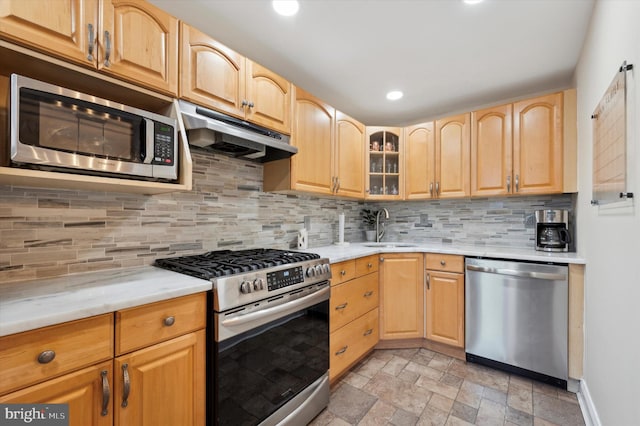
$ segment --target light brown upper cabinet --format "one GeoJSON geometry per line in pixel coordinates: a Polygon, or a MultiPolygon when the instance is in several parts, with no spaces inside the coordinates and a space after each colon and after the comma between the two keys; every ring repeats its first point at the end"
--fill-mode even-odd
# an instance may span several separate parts
{"type": "Polygon", "coordinates": [[[543,194],[563,192],[563,93],[557,93],[509,104],[472,112],[471,173],[471,195],[476,196],[484,196],[518,194],[543,194]]]}
{"type": "Polygon", "coordinates": [[[333,192],[337,195],[355,198],[364,198],[364,190],[365,126],[361,123],[339,111],[335,111],[335,145],[333,151],[333,175],[334,183],[333,192]]]}
{"type": "Polygon", "coordinates": [[[513,103],[513,130],[514,134],[513,155],[513,169],[514,175],[513,192],[520,194],[534,194],[557,193],[563,192],[563,95],[562,92],[513,103]]]}
{"type": "Polygon", "coordinates": [[[406,178],[405,199],[426,199],[463,197],[469,195],[469,113],[439,120],[435,122],[427,122],[405,128],[406,150],[406,178]]]}
{"type": "Polygon", "coordinates": [[[181,22],[180,97],[196,103],[255,123],[286,134],[291,133],[291,109],[292,87],[289,81],[221,44],[207,35],[181,22]]]}
{"type": "Polygon", "coordinates": [[[176,18],[147,2],[140,0],[67,0],[36,2],[20,0],[3,0],[0,10],[0,36],[10,40],[81,65],[89,67],[130,82],[175,96],[178,88],[178,22],[176,18]]]}
{"type": "Polygon", "coordinates": [[[404,191],[404,167],[403,156],[404,144],[401,128],[383,127],[367,127],[366,130],[368,151],[366,157],[367,161],[366,168],[367,177],[366,181],[368,186],[365,190],[365,197],[369,199],[394,200],[402,200],[404,191]]]}
{"type": "Polygon", "coordinates": [[[406,165],[405,180],[405,199],[428,199],[435,198],[434,188],[435,182],[435,169],[436,159],[435,154],[436,150],[435,145],[434,122],[428,122],[405,128],[405,139],[406,143],[405,150],[406,165]]]}
{"type": "Polygon", "coordinates": [[[513,143],[512,120],[512,104],[508,104],[473,112],[471,118],[472,125],[471,130],[471,196],[485,196],[506,195],[511,193],[514,186],[513,163],[512,159],[513,143]]]}

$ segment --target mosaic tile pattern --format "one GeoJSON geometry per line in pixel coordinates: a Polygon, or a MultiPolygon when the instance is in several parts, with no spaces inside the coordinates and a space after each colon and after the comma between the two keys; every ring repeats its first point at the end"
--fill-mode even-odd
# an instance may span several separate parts
{"type": "Polygon", "coordinates": [[[581,426],[585,423],[575,394],[544,384],[489,368],[465,362],[425,349],[403,349],[399,350],[376,350],[333,387],[329,406],[311,422],[311,426],[340,425],[420,425],[445,426],[462,425],[581,426]]]}
{"type": "Polygon", "coordinates": [[[193,254],[214,250],[266,247],[277,248],[295,248],[297,231],[304,227],[305,219],[310,223],[309,247],[317,247],[332,244],[338,236],[338,213],[346,214],[345,241],[364,241],[364,227],[359,217],[360,209],[387,207],[392,214],[387,226],[387,239],[497,245],[524,247],[532,245],[533,225],[525,223],[532,211],[540,206],[570,207],[570,195],[537,198],[523,197],[496,199],[387,203],[373,203],[262,192],[262,165],[219,155],[193,148],[194,172],[194,191],[151,196],[112,193],[0,186],[0,283],[5,282],[63,275],[70,273],[149,265],[157,258],[193,254]]]}

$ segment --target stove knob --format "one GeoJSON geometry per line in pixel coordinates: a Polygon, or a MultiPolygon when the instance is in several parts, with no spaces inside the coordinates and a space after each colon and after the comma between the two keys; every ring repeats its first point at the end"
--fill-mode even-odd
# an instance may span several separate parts
{"type": "Polygon", "coordinates": [[[316,271],[315,271],[314,267],[309,267],[306,272],[307,277],[309,277],[310,278],[315,276],[316,275],[316,271]]]}
{"type": "Polygon", "coordinates": [[[323,267],[323,271],[325,274],[329,274],[331,270],[330,265],[328,264],[324,264],[323,267]]]}
{"type": "Polygon", "coordinates": [[[264,280],[261,278],[256,278],[253,282],[253,290],[257,290],[256,291],[265,289],[264,288],[264,280]]]}
{"type": "Polygon", "coordinates": [[[322,265],[316,265],[315,267],[316,275],[322,275],[323,272],[322,265]]]}
{"type": "Polygon", "coordinates": [[[251,283],[250,282],[245,280],[240,285],[240,292],[244,294],[246,294],[251,293],[252,289],[251,283]]]}

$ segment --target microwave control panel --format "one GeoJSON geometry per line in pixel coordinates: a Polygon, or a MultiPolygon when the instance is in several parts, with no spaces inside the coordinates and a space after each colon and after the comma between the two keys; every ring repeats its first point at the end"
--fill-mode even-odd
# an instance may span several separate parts
{"type": "Polygon", "coordinates": [[[154,122],[154,157],[153,164],[173,166],[175,155],[174,148],[175,143],[174,136],[175,134],[173,126],[164,123],[154,122]]]}

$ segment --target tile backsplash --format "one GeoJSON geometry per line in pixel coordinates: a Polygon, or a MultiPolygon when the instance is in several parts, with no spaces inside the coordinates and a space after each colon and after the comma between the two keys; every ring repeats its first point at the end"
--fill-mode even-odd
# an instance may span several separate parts
{"type": "Polygon", "coordinates": [[[150,196],[128,194],[0,186],[0,283],[19,280],[63,275],[71,273],[147,265],[157,258],[192,254],[215,250],[265,247],[294,249],[298,230],[310,222],[309,247],[329,245],[338,239],[338,213],[345,213],[345,241],[364,241],[364,228],[359,217],[360,209],[386,207],[390,212],[385,239],[424,242],[443,242],[528,247],[533,247],[533,225],[530,217],[534,209],[549,207],[571,208],[571,195],[415,202],[372,203],[299,195],[287,195],[262,192],[262,165],[194,149],[194,191],[150,196]]]}

